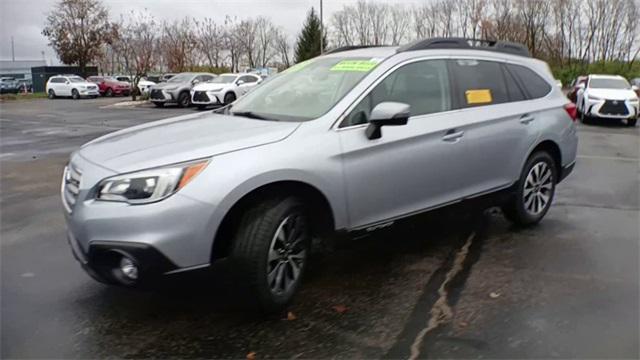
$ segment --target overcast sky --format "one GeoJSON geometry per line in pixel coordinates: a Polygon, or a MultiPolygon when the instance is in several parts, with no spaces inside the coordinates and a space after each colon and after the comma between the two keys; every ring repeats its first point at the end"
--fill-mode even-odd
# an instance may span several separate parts
{"type": "MultiPolygon", "coordinates": [[[[216,20],[223,20],[226,15],[236,16],[240,18],[257,16],[262,15],[270,18],[274,23],[283,27],[293,38],[301,26],[307,11],[313,6],[318,10],[320,0],[103,0],[104,4],[109,8],[111,19],[117,19],[121,13],[127,13],[133,10],[142,10],[146,9],[159,20],[169,20],[181,18],[187,16],[199,18],[210,17],[216,20]]],[[[0,60],[11,60],[11,35],[14,39],[16,60],[42,59],[43,50],[47,61],[58,62],[55,54],[52,49],[47,46],[47,41],[41,34],[41,30],[45,21],[46,14],[57,0],[0,0],[0,60]]],[[[353,4],[358,0],[324,0],[325,21],[331,13],[341,8],[345,4],[353,4]]],[[[390,3],[416,3],[421,0],[375,0],[390,3]]]]}

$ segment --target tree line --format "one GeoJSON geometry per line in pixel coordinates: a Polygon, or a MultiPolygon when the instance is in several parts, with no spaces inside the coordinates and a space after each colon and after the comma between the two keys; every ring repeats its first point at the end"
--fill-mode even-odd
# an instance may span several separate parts
{"type": "Polygon", "coordinates": [[[43,32],[63,63],[76,64],[83,68],[90,63],[97,64],[103,73],[125,72],[137,77],[152,71],[168,71],[205,70],[219,72],[269,66],[283,68],[320,54],[320,36],[324,37],[325,48],[353,45],[396,45],[423,38],[456,36],[483,39],[507,40],[526,44],[533,56],[546,60],[555,67],[583,70],[588,64],[612,62],[623,63],[631,69],[637,60],[640,49],[640,7],[634,0],[438,0],[409,5],[364,1],[345,5],[325,20],[324,35],[320,30],[320,22],[314,10],[310,10],[295,42],[282,28],[263,16],[240,18],[227,16],[222,22],[207,17],[199,19],[190,17],[172,21],[159,21],[146,12],[133,12],[112,20],[101,0],[60,0],[49,13],[43,32]]]}

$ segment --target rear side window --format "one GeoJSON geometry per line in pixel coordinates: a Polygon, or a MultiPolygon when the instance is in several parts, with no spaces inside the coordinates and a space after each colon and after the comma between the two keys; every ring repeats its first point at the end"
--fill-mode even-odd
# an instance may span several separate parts
{"type": "Polygon", "coordinates": [[[500,63],[491,61],[486,61],[470,59],[458,59],[450,62],[451,66],[451,71],[455,78],[455,89],[456,96],[462,108],[477,106],[505,103],[509,101],[509,98],[502,69],[500,63]]]}
{"type": "Polygon", "coordinates": [[[544,80],[544,79],[534,72],[526,67],[512,64],[507,64],[507,67],[512,74],[519,79],[530,99],[540,98],[546,96],[551,90],[551,85],[544,80]]]}
{"type": "Polygon", "coordinates": [[[522,87],[511,73],[505,68],[503,68],[504,72],[506,86],[509,96],[511,102],[527,100],[527,97],[522,89],[522,87]]]}

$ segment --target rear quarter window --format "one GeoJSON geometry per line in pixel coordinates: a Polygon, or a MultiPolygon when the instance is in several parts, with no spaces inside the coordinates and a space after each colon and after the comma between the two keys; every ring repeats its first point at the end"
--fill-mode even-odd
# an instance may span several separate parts
{"type": "Polygon", "coordinates": [[[540,98],[546,96],[552,89],[550,84],[532,70],[523,66],[511,64],[507,64],[508,69],[520,82],[530,99],[540,98]]]}

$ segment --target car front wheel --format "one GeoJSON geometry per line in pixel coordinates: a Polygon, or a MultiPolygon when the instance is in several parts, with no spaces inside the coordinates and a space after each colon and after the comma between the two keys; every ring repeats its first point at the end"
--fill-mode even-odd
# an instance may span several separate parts
{"type": "Polygon", "coordinates": [[[178,98],[178,103],[179,107],[188,107],[191,105],[190,96],[188,92],[184,92],[180,94],[178,98]]]}
{"type": "Polygon", "coordinates": [[[75,101],[76,100],[80,98],[80,96],[77,90],[75,89],[73,89],[72,92],[72,97],[75,101]]]}
{"type": "Polygon", "coordinates": [[[635,126],[637,122],[637,118],[633,118],[635,119],[629,119],[627,120],[627,124],[629,127],[633,127],[635,126]]]}
{"type": "Polygon", "coordinates": [[[529,226],[538,223],[546,214],[552,202],[555,192],[555,187],[558,176],[554,159],[546,151],[541,151],[533,154],[528,160],[522,172],[518,182],[516,192],[503,207],[503,211],[507,219],[520,226],[529,226]]]}
{"type": "Polygon", "coordinates": [[[236,230],[232,251],[232,258],[237,265],[251,298],[255,300],[259,308],[266,312],[276,312],[284,309],[291,300],[298,288],[306,266],[311,240],[311,229],[308,217],[302,202],[294,197],[275,199],[262,200],[245,213],[236,230]]]}
{"type": "Polygon", "coordinates": [[[224,102],[225,104],[229,104],[235,101],[236,99],[236,97],[234,93],[230,92],[226,94],[225,94],[224,98],[224,102]]]}

